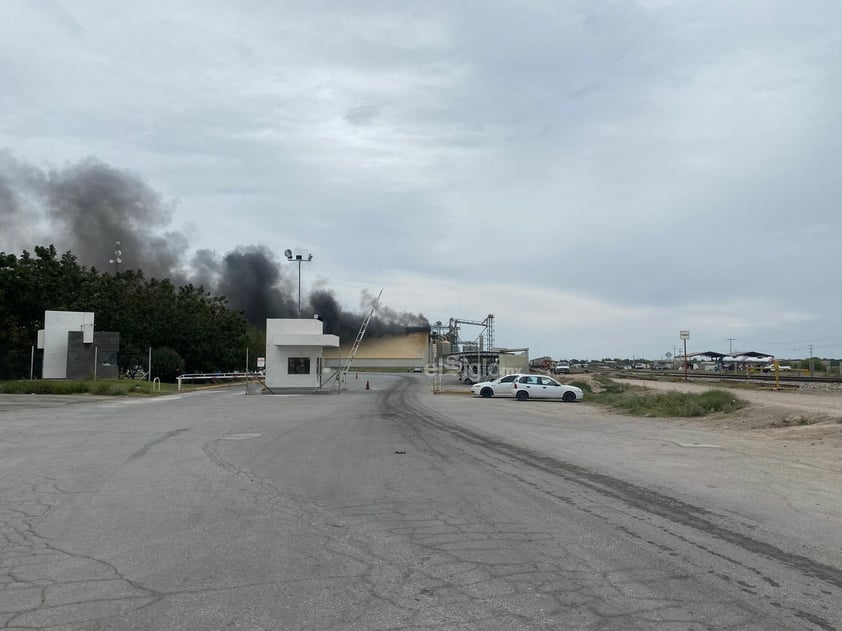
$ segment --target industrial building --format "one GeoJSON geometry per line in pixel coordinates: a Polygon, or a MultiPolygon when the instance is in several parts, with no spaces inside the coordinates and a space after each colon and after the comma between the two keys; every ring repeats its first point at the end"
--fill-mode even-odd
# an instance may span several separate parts
{"type": "MultiPolygon", "coordinates": [[[[709,351],[690,353],[686,356],[690,368],[698,367],[703,370],[721,371],[726,370],[747,370],[751,368],[762,368],[770,366],[776,357],[770,354],[754,351],[724,353],[709,351]]],[[[683,357],[678,355],[676,359],[679,366],[683,365],[683,357]]]]}
{"type": "Polygon", "coordinates": [[[462,382],[468,384],[484,379],[516,372],[529,372],[528,348],[498,348],[493,345],[493,315],[489,314],[485,320],[475,321],[451,318],[446,328],[440,321],[432,326],[411,326],[395,329],[389,334],[364,335],[351,359],[354,343],[350,342],[340,345],[334,336],[323,336],[320,320],[267,320],[267,385],[273,389],[280,387],[304,387],[319,388],[329,377],[329,371],[347,367],[350,360],[352,370],[386,370],[399,372],[434,369],[444,372],[457,373],[462,382]],[[293,378],[290,366],[284,367],[283,362],[300,350],[293,347],[295,342],[288,328],[297,325],[284,323],[306,322],[307,334],[314,336],[305,354],[310,359],[308,379],[293,378]],[[460,328],[466,324],[483,327],[479,335],[468,343],[459,339],[460,328]]]}
{"type": "MultiPolygon", "coordinates": [[[[404,327],[403,332],[388,335],[376,336],[368,335],[362,339],[353,361],[353,370],[375,369],[392,369],[398,371],[412,370],[418,367],[423,367],[433,362],[433,350],[431,346],[431,330],[429,326],[404,327]]],[[[351,348],[350,342],[347,347],[325,348],[324,357],[325,366],[334,368],[345,367],[351,348]]]]}
{"type": "Polygon", "coordinates": [[[489,313],[483,320],[475,320],[460,318],[450,318],[446,326],[440,320],[433,326],[433,334],[436,341],[436,363],[448,369],[455,370],[463,383],[470,384],[502,375],[529,371],[528,348],[501,348],[496,345],[494,328],[495,316],[489,313]],[[467,326],[474,327],[468,335],[464,334],[463,329],[467,326]]]}

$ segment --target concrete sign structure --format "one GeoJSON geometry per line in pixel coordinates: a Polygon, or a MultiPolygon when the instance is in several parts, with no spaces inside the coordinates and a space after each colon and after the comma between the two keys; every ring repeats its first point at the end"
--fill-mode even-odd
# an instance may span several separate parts
{"type": "Polygon", "coordinates": [[[323,334],[323,322],[316,319],[267,319],[265,359],[266,363],[265,384],[273,390],[313,390],[319,388],[323,365],[323,353],[325,348],[339,348],[339,336],[323,334]]]}
{"type": "Polygon", "coordinates": [[[94,332],[95,313],[91,312],[45,311],[44,323],[46,328],[38,331],[38,348],[44,350],[42,378],[47,379],[83,379],[93,376],[100,378],[116,378],[119,372],[117,357],[119,346],[119,333],[94,332]]]}
{"type": "Polygon", "coordinates": [[[43,379],[62,379],[67,378],[68,331],[81,331],[83,343],[93,343],[94,312],[45,311],[43,336],[39,330],[39,348],[43,348],[44,352],[43,361],[43,379]]]}

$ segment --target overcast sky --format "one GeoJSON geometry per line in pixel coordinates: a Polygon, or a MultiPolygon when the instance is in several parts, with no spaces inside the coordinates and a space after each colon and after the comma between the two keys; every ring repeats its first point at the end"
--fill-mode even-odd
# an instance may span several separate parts
{"type": "MultiPolygon", "coordinates": [[[[660,358],[680,344],[679,329],[690,329],[689,350],[755,350],[791,357],[842,356],[842,211],[842,4],[838,0],[436,1],[414,2],[331,0],[214,2],[194,0],[160,3],[103,0],[1,0],[0,9],[0,147],[9,158],[50,171],[90,157],[137,175],[172,205],[169,229],[186,234],[190,248],[226,252],[239,245],[261,244],[279,253],[289,247],[313,252],[315,260],[302,268],[304,287],[328,284],[348,307],[357,308],[361,289],[384,290],[383,299],[392,309],[421,312],[433,321],[455,317],[478,320],[495,313],[497,345],[530,348],[531,356],[660,358]]],[[[20,231],[0,233],[0,250],[32,248],[20,231]]]]}

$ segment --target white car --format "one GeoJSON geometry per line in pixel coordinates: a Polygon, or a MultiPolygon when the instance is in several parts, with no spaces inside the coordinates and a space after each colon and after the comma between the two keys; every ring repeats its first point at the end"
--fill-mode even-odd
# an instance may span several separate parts
{"type": "Polygon", "coordinates": [[[525,375],[519,374],[507,375],[491,381],[480,382],[472,386],[471,390],[474,395],[486,398],[496,396],[507,396],[509,397],[513,395],[513,385],[516,379],[525,375]]]}
{"type": "Polygon", "coordinates": [[[560,399],[566,402],[581,401],[584,397],[584,392],[579,388],[574,386],[562,384],[552,378],[539,375],[521,375],[513,383],[513,393],[518,401],[525,401],[531,398],[538,399],[560,399]]]}
{"type": "Polygon", "coordinates": [[[553,371],[556,374],[570,374],[571,368],[569,364],[563,362],[559,362],[554,366],[553,371]]]}

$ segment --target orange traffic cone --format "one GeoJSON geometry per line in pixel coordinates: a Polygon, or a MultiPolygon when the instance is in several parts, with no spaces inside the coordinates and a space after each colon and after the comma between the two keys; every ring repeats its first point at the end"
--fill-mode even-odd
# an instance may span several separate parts
{"type": "Polygon", "coordinates": [[[365,388],[366,390],[370,390],[370,385],[368,379],[366,382],[365,388]]]}

